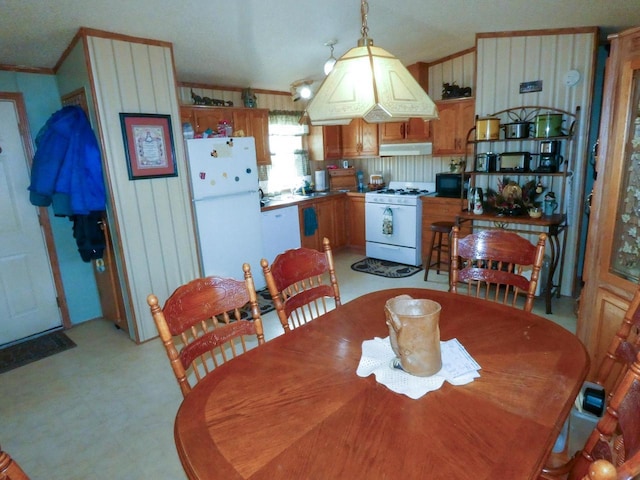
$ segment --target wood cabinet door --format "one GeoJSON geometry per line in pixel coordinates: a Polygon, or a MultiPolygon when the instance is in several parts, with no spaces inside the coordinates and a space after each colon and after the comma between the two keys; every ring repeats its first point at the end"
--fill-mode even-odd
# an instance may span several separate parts
{"type": "Polygon", "coordinates": [[[640,233],[637,226],[640,221],[640,199],[636,196],[640,188],[640,168],[636,159],[640,156],[640,50],[640,30],[636,28],[618,34],[611,39],[611,52],[606,69],[599,135],[599,156],[596,161],[597,178],[594,183],[593,198],[591,204],[583,278],[585,285],[580,295],[577,334],[589,352],[591,359],[591,369],[588,379],[592,379],[616,330],[619,326],[640,281],[640,233]]]}
{"type": "Polygon", "coordinates": [[[352,158],[360,156],[361,146],[361,138],[360,119],[353,119],[349,125],[341,125],[342,151],[342,157],[352,158]]]}
{"type": "Polygon", "coordinates": [[[307,208],[313,208],[316,212],[316,217],[318,221],[318,228],[320,224],[320,220],[318,217],[318,211],[315,207],[315,203],[311,202],[304,202],[298,206],[299,219],[300,229],[301,247],[308,248],[317,249],[318,244],[319,228],[315,230],[314,234],[309,235],[305,235],[305,217],[304,213],[307,208]]]}
{"type": "Polygon", "coordinates": [[[333,206],[332,205],[333,228],[333,238],[330,237],[331,245],[336,248],[345,246],[348,242],[347,217],[348,212],[347,209],[347,195],[342,195],[331,199],[333,206]]]}
{"type": "Polygon", "coordinates": [[[337,241],[335,240],[334,221],[334,214],[333,210],[334,202],[329,199],[316,202],[315,206],[318,219],[318,237],[316,246],[314,248],[322,251],[322,241],[324,237],[328,238],[332,244],[337,241]]]}
{"type": "Polygon", "coordinates": [[[322,126],[322,132],[324,148],[324,160],[331,160],[340,159],[342,156],[342,130],[340,126],[322,126]]]}
{"type": "Polygon", "coordinates": [[[431,121],[433,130],[433,155],[444,155],[457,153],[456,147],[456,143],[458,136],[456,125],[458,117],[458,107],[456,103],[437,102],[439,119],[431,121]]]}
{"type": "Polygon", "coordinates": [[[198,108],[193,107],[193,112],[194,124],[193,126],[196,133],[201,133],[209,129],[216,133],[219,122],[225,120],[232,124],[235,130],[235,127],[233,113],[230,109],[214,108],[208,108],[206,107],[198,108]]]}
{"type": "Polygon", "coordinates": [[[258,165],[269,165],[271,162],[269,146],[268,127],[268,110],[264,109],[253,109],[244,108],[233,110],[233,126],[234,132],[242,131],[245,136],[251,136],[255,138],[256,155],[258,165]]]}
{"type": "Polygon", "coordinates": [[[411,118],[405,125],[405,139],[412,141],[427,141],[431,139],[431,134],[430,121],[425,121],[419,118],[411,118]]]}
{"type": "Polygon", "coordinates": [[[348,203],[347,208],[346,223],[348,234],[348,245],[365,249],[365,202],[364,195],[355,196],[347,195],[347,201],[348,203]]]}
{"type": "Polygon", "coordinates": [[[360,156],[378,156],[378,125],[365,122],[364,120],[358,119],[360,124],[360,137],[361,147],[360,156]]]}
{"type": "Polygon", "coordinates": [[[193,109],[190,107],[180,107],[180,112],[181,124],[187,123],[191,124],[195,132],[195,121],[193,113],[193,109]]]}
{"type": "Polygon", "coordinates": [[[380,142],[394,142],[401,141],[405,139],[405,130],[406,126],[405,122],[390,122],[386,123],[382,123],[379,128],[380,132],[380,142]]]}
{"type": "Polygon", "coordinates": [[[433,155],[446,155],[465,154],[467,150],[466,137],[469,131],[473,127],[475,120],[475,101],[472,97],[468,99],[436,102],[439,114],[439,119],[431,121],[433,132],[433,155]]]}

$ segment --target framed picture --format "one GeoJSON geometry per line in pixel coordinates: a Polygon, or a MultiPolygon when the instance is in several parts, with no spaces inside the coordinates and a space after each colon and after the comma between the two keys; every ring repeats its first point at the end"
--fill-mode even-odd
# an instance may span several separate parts
{"type": "Polygon", "coordinates": [[[120,119],[130,180],[177,176],[177,171],[170,115],[128,113],[120,113],[120,119]]]}

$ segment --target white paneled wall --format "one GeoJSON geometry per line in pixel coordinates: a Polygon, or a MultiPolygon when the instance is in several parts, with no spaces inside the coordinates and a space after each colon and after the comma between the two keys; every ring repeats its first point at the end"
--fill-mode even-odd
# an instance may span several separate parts
{"type": "MultiPolygon", "coordinates": [[[[509,108],[524,106],[547,106],[575,113],[580,106],[574,140],[567,151],[563,150],[565,157],[572,157],[568,166],[573,175],[568,181],[565,201],[568,223],[562,289],[562,295],[571,295],[578,253],[579,225],[584,195],[583,189],[589,149],[588,139],[597,39],[596,29],[586,29],[581,33],[574,32],[543,35],[480,37],[477,42],[477,67],[476,114],[484,116],[509,108]],[[541,92],[519,94],[519,83],[542,80],[543,88],[541,92]],[[564,76],[571,69],[579,70],[582,79],[574,86],[565,85],[564,76]]],[[[542,179],[548,188],[558,190],[558,186],[550,184],[548,179],[542,179]]]]}
{"type": "Polygon", "coordinates": [[[130,295],[130,308],[135,324],[136,339],[141,342],[158,335],[146,302],[148,293],[155,293],[162,303],[180,285],[199,276],[194,228],[192,217],[187,169],[180,125],[173,66],[172,51],[169,46],[153,45],[89,36],[87,40],[91,72],[94,80],[100,130],[105,153],[106,172],[112,200],[115,225],[111,225],[111,233],[119,236],[124,258],[124,282],[130,295]],[[119,112],[134,113],[169,114],[173,117],[172,127],[178,176],[174,177],[129,181],[119,112]]]}
{"type": "Polygon", "coordinates": [[[471,51],[450,59],[429,65],[429,91],[427,92],[433,100],[442,100],[442,89],[443,83],[456,84],[461,87],[472,87],[472,95],[475,95],[475,52],[471,51]]]}

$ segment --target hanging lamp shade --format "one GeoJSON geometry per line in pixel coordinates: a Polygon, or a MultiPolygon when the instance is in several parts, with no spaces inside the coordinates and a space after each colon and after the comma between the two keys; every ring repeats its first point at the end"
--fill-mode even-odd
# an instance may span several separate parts
{"type": "Polygon", "coordinates": [[[307,113],[312,125],[330,125],[349,124],[353,118],[361,118],[370,123],[376,123],[406,121],[410,118],[422,118],[426,120],[438,118],[437,107],[411,74],[398,59],[384,49],[373,45],[373,40],[367,37],[366,14],[368,6],[363,0],[361,9],[363,21],[362,35],[357,47],[351,49],[338,59],[331,72],[327,75],[313,98],[307,107],[307,113]]]}

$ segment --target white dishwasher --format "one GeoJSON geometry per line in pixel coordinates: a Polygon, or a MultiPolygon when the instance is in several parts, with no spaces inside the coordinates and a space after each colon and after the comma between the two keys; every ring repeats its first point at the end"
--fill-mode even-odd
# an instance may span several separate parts
{"type": "Polygon", "coordinates": [[[262,224],[263,255],[271,265],[277,255],[289,249],[298,248],[301,246],[299,219],[298,212],[298,206],[290,206],[261,212],[262,224]]]}

